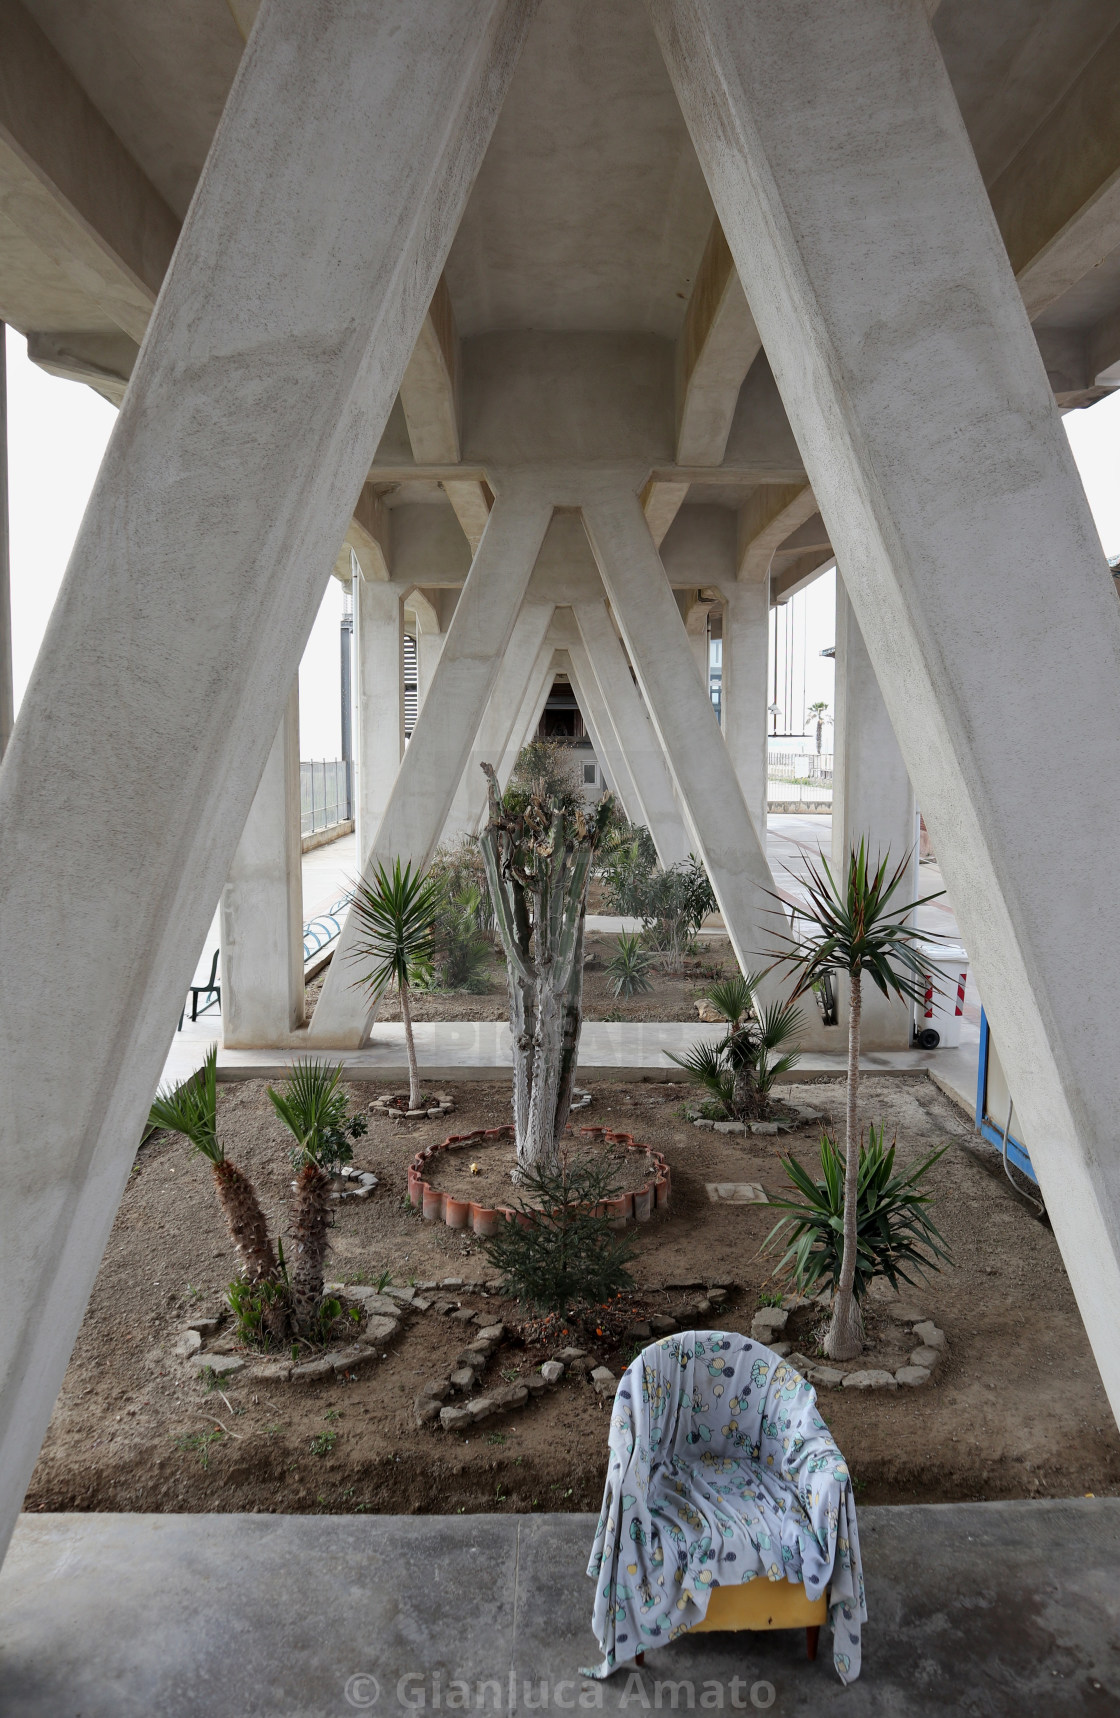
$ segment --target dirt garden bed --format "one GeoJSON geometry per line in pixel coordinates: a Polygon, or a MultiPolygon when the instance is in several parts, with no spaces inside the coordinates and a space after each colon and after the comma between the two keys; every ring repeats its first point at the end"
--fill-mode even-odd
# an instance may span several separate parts
{"type": "MultiPolygon", "coordinates": [[[[629,999],[615,998],[605,967],[617,950],[617,936],[597,932],[588,934],[585,941],[584,1014],[587,1020],[666,1022],[697,1019],[696,1003],[711,983],[738,970],[727,938],[706,936],[700,939],[698,954],[685,959],[681,972],[650,971],[652,990],[629,999]]],[[[505,957],[495,949],[483,973],[487,989],[481,992],[410,992],[413,1019],[417,1021],[508,1021],[505,957]]],[[[400,1021],[399,1003],[395,997],[384,998],[377,1017],[384,1021],[400,1021]]],[[[321,987],[321,979],[308,988],[307,1008],[310,1013],[321,987]]]]}
{"type": "MultiPolygon", "coordinates": [[[[609,1400],[591,1378],[600,1366],[617,1376],[643,1342],[633,1329],[660,1319],[748,1332],[764,1307],[772,1262],[757,1255],[776,1214],[737,1189],[781,1190],[780,1151],[815,1161],[815,1123],[781,1138],[697,1131],[682,1116],[685,1087],[597,1084],[585,1121],[630,1132],[665,1155],[672,1173],[672,1207],[635,1226],[637,1291],[582,1329],[530,1320],[497,1294],[476,1236],[422,1220],[405,1202],[407,1167],[417,1150],[446,1136],[446,1122],[403,1124],[373,1115],[355,1161],[379,1180],[367,1199],[340,1202],[328,1274],[353,1288],[428,1301],[426,1310],[405,1309],[391,1341],[366,1345],[361,1361],[302,1384],[250,1361],[223,1380],[199,1369],[209,1350],[237,1350],[226,1325],[207,1337],[203,1354],[182,1353],[186,1324],[220,1313],[233,1259],[206,1164],[177,1139],[157,1135],[139,1151],[28,1495],[29,1509],[436,1512],[597,1508],[605,1469],[609,1400]],[[447,1378],[476,1334],[504,1327],[479,1368],[479,1389],[520,1388],[554,1354],[581,1348],[557,1382],[525,1404],[460,1429],[416,1424],[416,1397],[429,1381],[447,1378]]],[[[952,1139],[932,1174],[937,1217],[957,1265],[906,1297],[908,1309],[947,1335],[947,1348],[933,1378],[920,1389],[820,1390],[821,1407],[851,1465],[862,1502],[908,1502],[1120,1491],[1120,1444],[1053,1237],[1008,1188],[994,1155],[925,1079],[867,1078],[862,1089],[864,1116],[885,1120],[907,1162],[952,1139]]],[[[220,1088],[219,1123],[231,1157],[253,1176],[272,1223],[281,1222],[291,1181],[286,1138],[258,1082],[220,1088]]],[[[454,1088],[456,1132],[508,1121],[508,1086],[465,1083],[454,1088]]],[[[827,1116],[842,1117],[842,1082],[794,1088],[827,1116]]],[[[875,1301],[872,1332],[893,1317],[890,1298],[875,1301]]],[[[790,1336],[804,1346],[813,1321],[793,1319],[790,1336]]],[[[366,1106],[378,1088],[353,1086],[353,1101],[366,1106]]]]}

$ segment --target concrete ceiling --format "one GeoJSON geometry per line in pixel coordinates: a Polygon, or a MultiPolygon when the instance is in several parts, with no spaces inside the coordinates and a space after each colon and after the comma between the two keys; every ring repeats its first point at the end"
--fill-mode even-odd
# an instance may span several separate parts
{"type": "Polygon", "coordinates": [[[641,0],[547,0],[538,12],[445,271],[461,334],[522,329],[647,332],[674,337],[681,323],[713,216],[713,207],[641,0]]]}

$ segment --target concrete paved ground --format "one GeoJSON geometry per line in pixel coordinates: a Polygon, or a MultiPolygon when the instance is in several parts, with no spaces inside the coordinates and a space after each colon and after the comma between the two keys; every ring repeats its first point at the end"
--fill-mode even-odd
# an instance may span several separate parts
{"type": "Polygon", "coordinates": [[[0,1711],[10,1718],[316,1718],[454,1709],[466,1682],[465,1711],[520,1711],[553,1709],[651,1710],[770,1710],[779,1716],[840,1713],[867,1718],[968,1714],[970,1718],[1050,1718],[1120,1711],[1120,1498],[865,1509],[859,1515],[869,1609],[861,1680],[846,1691],[835,1677],[825,1636],[816,1664],[807,1663],[801,1634],[706,1635],[648,1653],[644,1672],[621,1672],[605,1685],[581,1684],[577,1668],[598,1658],[589,1625],[593,1589],[584,1572],[594,1524],[591,1516],[355,1517],[244,1515],[24,1515],[0,1579],[0,1711]]]}

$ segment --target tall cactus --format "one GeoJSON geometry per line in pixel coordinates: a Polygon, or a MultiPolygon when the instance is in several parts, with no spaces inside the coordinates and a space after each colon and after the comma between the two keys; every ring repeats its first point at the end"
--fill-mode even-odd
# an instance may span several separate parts
{"type": "Polygon", "coordinates": [[[515,1180],[531,1169],[555,1167],[569,1111],[582,1017],[584,923],[592,857],[610,817],[611,797],[605,795],[591,817],[518,794],[515,803],[504,802],[492,765],[482,764],[489,783],[489,816],[480,844],[498,929],[507,961],[514,1064],[513,1102],[517,1160],[515,1180]]]}

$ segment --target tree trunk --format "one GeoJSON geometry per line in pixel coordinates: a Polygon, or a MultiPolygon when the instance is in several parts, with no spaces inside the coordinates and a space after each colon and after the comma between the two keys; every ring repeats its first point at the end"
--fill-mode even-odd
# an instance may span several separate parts
{"type": "Polygon", "coordinates": [[[560,998],[553,987],[551,970],[547,968],[540,974],[537,995],[537,1018],[532,1050],[530,1101],[525,1131],[516,1141],[518,1180],[528,1171],[555,1166],[557,1155],[557,1101],[563,1046],[563,1011],[560,998]]]}
{"type": "Polygon", "coordinates": [[[414,1111],[420,1107],[421,1097],[420,1080],[416,1056],[414,1039],[407,984],[402,984],[400,988],[400,999],[409,1074],[409,1108],[414,1111]]]}
{"type": "Polygon", "coordinates": [[[290,1233],[293,1246],[293,1261],[289,1279],[293,1325],[297,1335],[310,1337],[318,1334],[317,1317],[323,1294],[324,1261],[328,1246],[327,1236],[330,1214],[329,1194],[331,1178],[317,1163],[306,1163],[298,1174],[291,1212],[290,1233]]]}
{"type": "Polygon", "coordinates": [[[859,1151],[860,1142],[857,1111],[861,1012],[861,972],[856,968],[850,975],[847,1101],[846,1116],[844,1208],[844,1241],[840,1277],[825,1347],[828,1358],[847,1361],[859,1355],[863,1344],[863,1323],[861,1310],[853,1292],[857,1257],[857,1230],[859,1151]]]}
{"type": "Polygon", "coordinates": [[[247,1282],[276,1281],[279,1275],[276,1255],[267,1231],[267,1225],[255,1191],[245,1175],[227,1159],[211,1166],[217,1194],[225,1214],[231,1237],[241,1260],[247,1282]]]}

